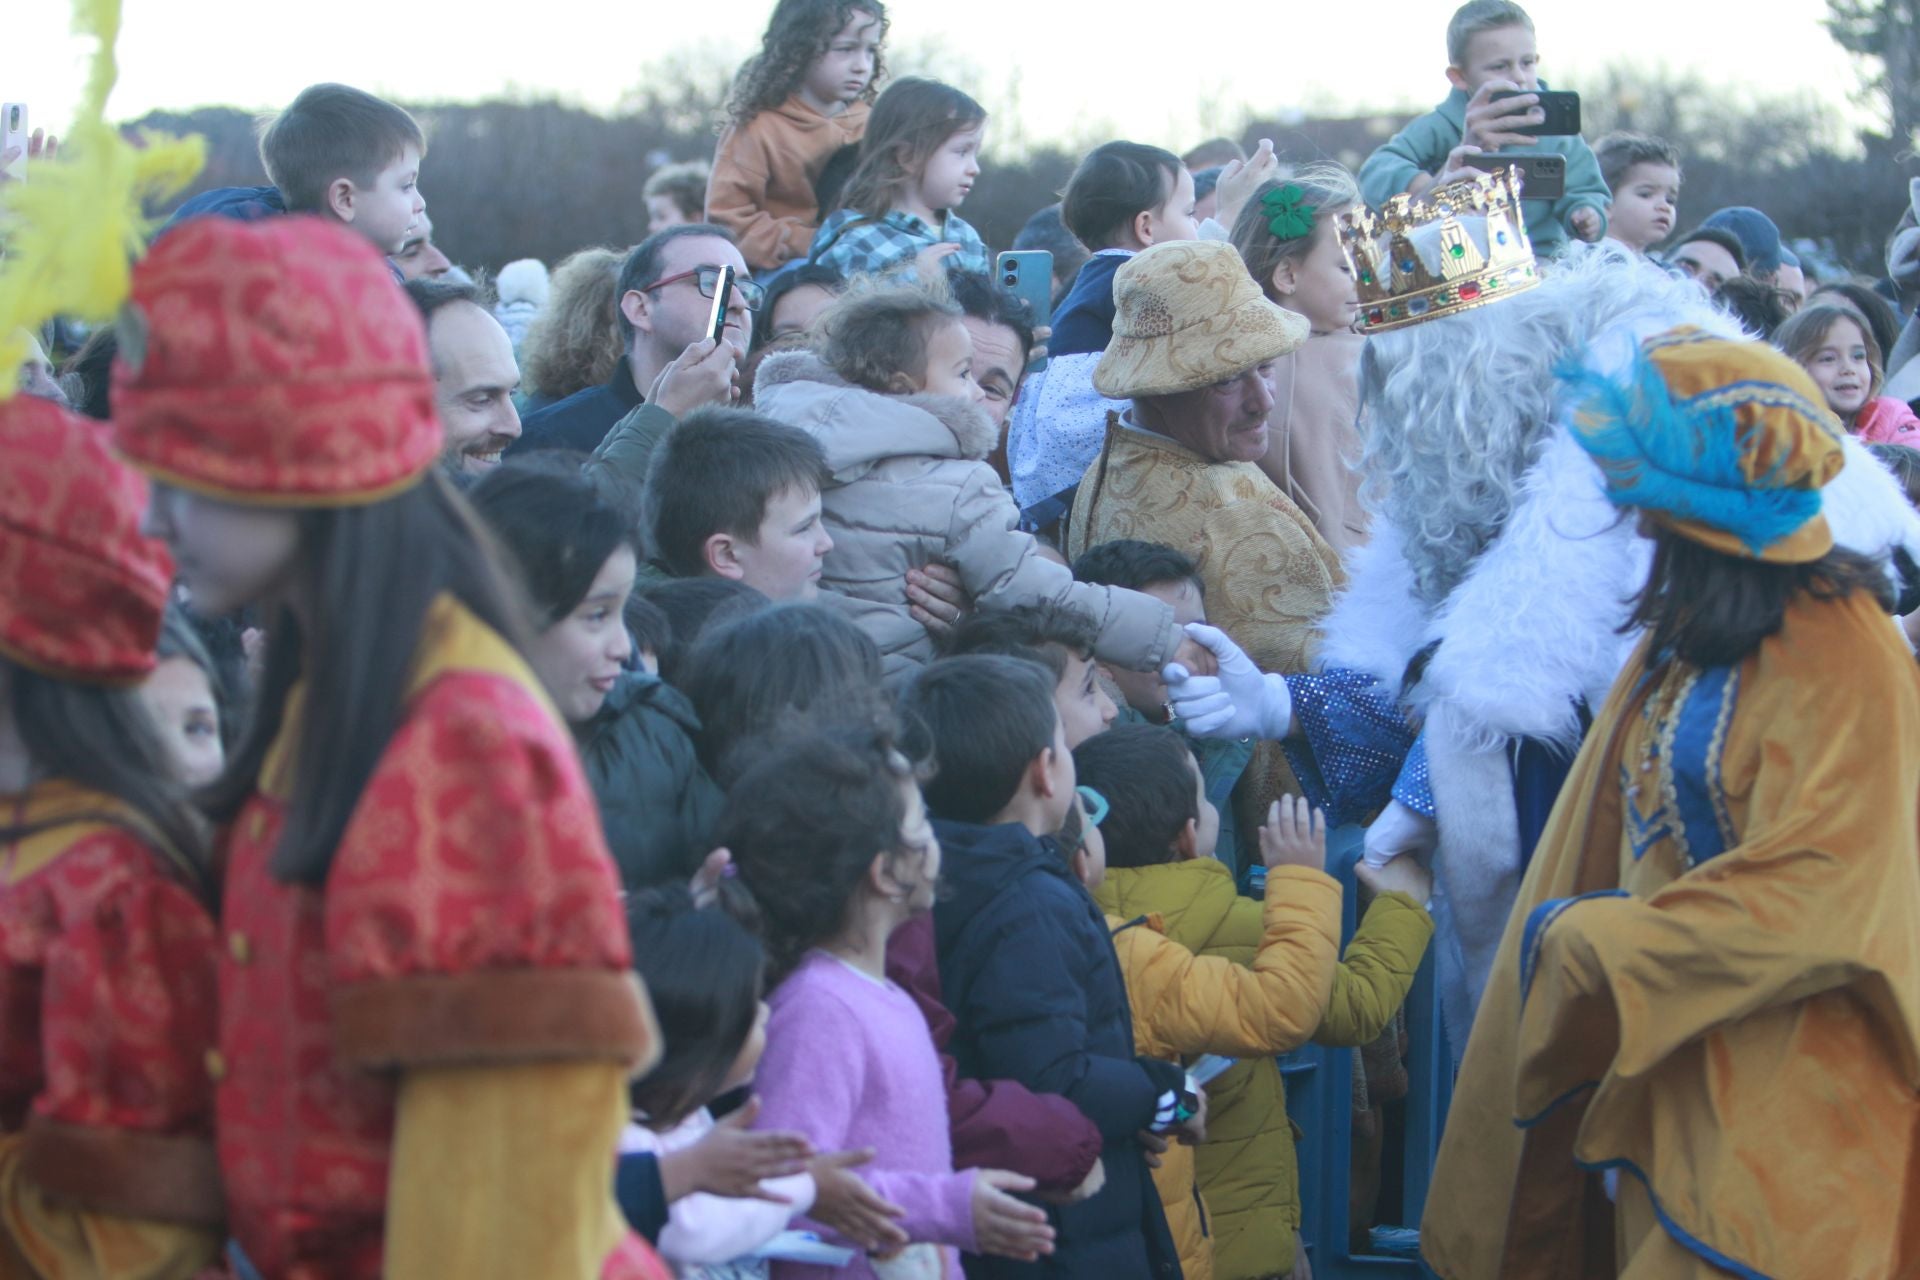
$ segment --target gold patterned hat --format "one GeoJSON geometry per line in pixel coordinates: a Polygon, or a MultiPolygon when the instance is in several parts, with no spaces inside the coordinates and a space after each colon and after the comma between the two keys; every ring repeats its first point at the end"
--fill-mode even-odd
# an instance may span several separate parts
{"type": "Polygon", "coordinates": [[[1111,399],[1177,394],[1224,382],[1298,348],[1308,338],[1308,320],[1269,301],[1252,279],[1237,252],[1224,242],[1180,241],[1153,245],[1128,261],[1116,273],[1113,286],[1116,309],[1113,336],[1092,377],[1096,391],[1111,399]]]}
{"type": "Polygon", "coordinates": [[[1502,172],[1482,174],[1435,189],[1419,199],[1397,194],[1378,213],[1360,206],[1340,216],[1337,227],[1361,305],[1359,327],[1363,333],[1384,332],[1482,306],[1533,287],[1540,279],[1521,211],[1519,170],[1511,166],[1502,172]]]}

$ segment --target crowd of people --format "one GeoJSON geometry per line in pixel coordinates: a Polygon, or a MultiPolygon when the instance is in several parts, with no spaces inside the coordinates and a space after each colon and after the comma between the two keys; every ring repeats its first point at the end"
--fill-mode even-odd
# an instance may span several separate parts
{"type": "MultiPolygon", "coordinates": [[[[1659,138],[1546,136],[1535,25],[1513,0],[1468,0],[1446,28],[1448,97],[1350,171],[1216,139],[1186,156],[1124,139],[1097,145],[1009,248],[1051,254],[1048,313],[1017,293],[962,212],[991,140],[989,113],[956,86],[886,75],[882,0],[778,0],[710,158],[652,174],[640,243],[469,273],[433,244],[430,140],[405,109],[340,83],[307,87],[260,134],[269,187],[209,191],[177,208],[127,272],[30,252],[60,238],[59,206],[0,182],[0,327],[26,354],[0,426],[0,1275],[69,1280],[493,1277],[1249,1280],[1330,1274],[1384,1222],[1383,1181],[1429,1184],[1418,1249],[1439,1276],[1890,1276],[1920,1266],[1920,416],[1920,237],[1911,214],[1890,239],[1886,277],[1821,277],[1761,209],[1723,208],[1679,233],[1684,158],[1659,138]],[[1312,1043],[1352,1050],[1350,1240],[1314,1233],[1279,1059],[1312,1043]],[[1439,1055],[1455,1087],[1434,1169],[1382,1166],[1419,1054],[1439,1055]],[[1442,1025],[1415,1047],[1403,1008],[1425,965],[1442,1025]],[[1553,158],[1565,188],[1537,197],[1494,154],[1553,158]]],[[[29,173],[89,158],[36,136],[29,173]]]]}

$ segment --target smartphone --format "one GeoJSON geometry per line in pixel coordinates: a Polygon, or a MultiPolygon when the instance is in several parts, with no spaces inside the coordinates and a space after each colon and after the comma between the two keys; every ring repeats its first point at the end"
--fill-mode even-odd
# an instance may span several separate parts
{"type": "MultiPolygon", "coordinates": [[[[996,262],[996,278],[1000,284],[1029,304],[1035,326],[1044,326],[1050,322],[1053,286],[1053,255],[1048,251],[1030,250],[999,253],[996,262]]],[[[1038,372],[1046,367],[1047,361],[1043,358],[1029,362],[1027,373],[1038,372]]]]}
{"type": "Polygon", "coordinates": [[[1533,92],[1538,98],[1538,106],[1545,114],[1540,123],[1514,128],[1513,132],[1536,137],[1577,136],[1581,131],[1581,111],[1579,93],[1568,91],[1525,91],[1512,90],[1494,92],[1490,97],[1491,102],[1518,96],[1523,92],[1533,92]]]}
{"type": "Polygon", "coordinates": [[[727,320],[727,314],[734,286],[735,269],[728,265],[719,266],[708,330],[709,337],[717,343],[721,340],[727,320]]]}
{"type": "Polygon", "coordinates": [[[0,170],[0,174],[11,180],[23,180],[27,177],[28,154],[31,129],[26,103],[13,102],[0,104],[0,155],[17,148],[18,154],[0,170]]]}
{"type": "Polygon", "coordinates": [[[1465,156],[1467,166],[1489,172],[1498,173],[1515,166],[1520,170],[1522,196],[1526,199],[1559,199],[1565,194],[1566,172],[1566,157],[1556,153],[1495,153],[1465,156]]]}

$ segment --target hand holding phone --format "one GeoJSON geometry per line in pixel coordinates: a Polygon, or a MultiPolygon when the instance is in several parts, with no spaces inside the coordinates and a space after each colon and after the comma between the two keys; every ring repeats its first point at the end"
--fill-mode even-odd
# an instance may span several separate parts
{"type": "Polygon", "coordinates": [[[727,321],[727,315],[734,287],[735,269],[729,265],[719,266],[713,297],[713,306],[707,332],[708,337],[717,343],[721,340],[727,321]]]}
{"type": "Polygon", "coordinates": [[[1479,153],[1461,156],[1464,166],[1487,172],[1500,173],[1512,166],[1520,169],[1521,193],[1524,199],[1560,199],[1565,193],[1566,157],[1557,153],[1519,153],[1508,152],[1496,154],[1479,153]]]}
{"type": "Polygon", "coordinates": [[[1498,90],[1489,95],[1492,103],[1505,103],[1512,99],[1526,97],[1534,99],[1540,120],[1515,128],[1513,132],[1530,137],[1558,137],[1579,135],[1581,128],[1581,111],[1579,94],[1568,91],[1537,90],[1524,93],[1517,90],[1498,90]]]}
{"type": "Polygon", "coordinates": [[[21,180],[26,179],[29,156],[32,149],[28,108],[24,102],[0,103],[0,181],[21,180]]]}

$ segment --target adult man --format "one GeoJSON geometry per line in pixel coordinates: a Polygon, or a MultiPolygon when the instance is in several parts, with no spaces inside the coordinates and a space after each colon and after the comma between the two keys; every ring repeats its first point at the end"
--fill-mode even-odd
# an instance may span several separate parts
{"type": "Polygon", "coordinates": [[[438,279],[452,272],[453,263],[433,242],[433,225],[429,216],[423,209],[416,220],[413,230],[393,256],[393,261],[403,278],[410,281],[425,278],[438,279]]]}
{"type": "Polygon", "coordinates": [[[1003,428],[1019,393],[1034,342],[1034,318],[1024,302],[984,275],[957,272],[950,280],[953,299],[963,312],[963,323],[973,341],[973,377],[986,395],[981,406],[996,426],[1003,428]]]}
{"type": "Polygon", "coordinates": [[[750,345],[753,313],[764,293],[749,277],[749,270],[728,232],[707,223],[672,227],[647,238],[626,257],[616,286],[619,326],[628,348],[605,385],[584,390],[528,416],[516,451],[560,447],[592,453],[616,424],[644,404],[652,404],[675,419],[705,404],[729,404],[738,397],[737,370],[750,345]],[[730,265],[737,274],[720,343],[706,336],[719,269],[730,265]]]}
{"type": "Polygon", "coordinates": [[[1722,285],[1744,273],[1747,265],[1745,253],[1739,241],[1730,231],[1702,226],[1681,239],[1667,256],[1667,266],[1699,285],[1708,295],[1715,294],[1722,285]]]}
{"type": "Polygon", "coordinates": [[[446,433],[442,464],[456,474],[477,476],[498,465],[503,452],[522,435],[522,426],[512,398],[521,382],[512,346],[504,329],[483,304],[476,285],[415,278],[405,289],[425,320],[436,385],[436,406],[446,433]]]}

